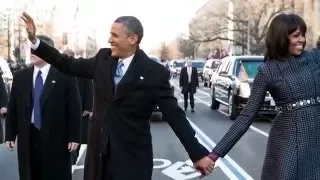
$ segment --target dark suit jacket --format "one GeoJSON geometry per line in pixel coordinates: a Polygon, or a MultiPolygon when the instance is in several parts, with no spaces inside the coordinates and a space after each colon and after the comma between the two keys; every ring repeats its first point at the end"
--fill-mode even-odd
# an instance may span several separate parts
{"type": "Polygon", "coordinates": [[[90,112],[92,111],[93,99],[93,84],[91,79],[81,78],[82,77],[77,77],[78,87],[80,95],[82,108],[82,111],[86,111],[85,110],[90,112]]]}
{"type": "MultiPolygon", "coordinates": [[[[81,125],[81,107],[79,94],[75,78],[62,74],[53,67],[51,67],[45,82],[43,92],[41,99],[42,116],[41,135],[41,144],[42,148],[41,152],[42,162],[42,179],[51,180],[71,180],[71,176],[70,154],[67,148],[69,142],[79,142],[81,125]]],[[[30,176],[30,132],[31,118],[33,107],[33,100],[32,96],[33,86],[33,67],[29,67],[15,73],[13,80],[12,89],[8,107],[8,114],[6,122],[6,141],[13,141],[17,138],[17,142],[20,180],[32,180],[30,176]]]]}
{"type": "Polygon", "coordinates": [[[6,87],[6,86],[2,77],[0,77],[0,108],[5,107],[9,106],[8,105],[8,93],[6,87]]]}
{"type": "MultiPolygon", "coordinates": [[[[79,92],[80,92],[81,102],[82,107],[82,111],[87,111],[92,112],[93,96],[93,84],[91,79],[87,79],[78,77],[77,79],[79,92]]],[[[87,144],[88,132],[88,126],[89,116],[84,116],[83,119],[82,123],[81,140],[81,144],[87,144]]]]}
{"type": "Polygon", "coordinates": [[[182,93],[186,93],[188,92],[192,93],[196,93],[196,88],[199,87],[198,75],[197,68],[193,67],[192,68],[191,80],[190,85],[192,87],[189,87],[188,75],[187,68],[188,67],[183,67],[180,74],[180,78],[179,83],[181,88],[182,86],[182,93]]]}
{"type": "Polygon", "coordinates": [[[41,42],[34,54],[50,63],[62,72],[74,76],[79,76],[93,79],[94,85],[94,101],[93,116],[89,126],[89,133],[88,145],[84,176],[84,180],[100,180],[102,174],[105,170],[102,167],[102,155],[105,153],[111,153],[111,163],[113,178],[117,180],[127,180],[132,178],[142,180],[151,180],[153,165],[153,154],[149,119],[152,113],[153,108],[156,103],[167,118],[168,123],[174,131],[186,149],[191,159],[196,161],[208,155],[208,151],[199,143],[195,137],[195,132],[187,120],[184,112],[178,105],[170,86],[169,79],[170,74],[166,68],[160,64],[151,60],[142,50],[138,49],[135,53],[134,57],[125,75],[117,86],[117,94],[113,93],[115,88],[113,75],[117,65],[117,59],[111,57],[111,49],[101,49],[94,58],[86,59],[77,59],[63,55],[57,50],[49,46],[45,43],[41,42]],[[106,143],[110,144],[110,151],[106,152],[106,143]]]}
{"type": "MultiPolygon", "coordinates": [[[[0,108],[5,107],[7,107],[8,103],[8,94],[6,89],[5,84],[2,77],[0,77],[0,108]]],[[[0,119],[0,143],[3,143],[4,139],[3,132],[3,128],[1,120],[3,119],[0,119]]]]}

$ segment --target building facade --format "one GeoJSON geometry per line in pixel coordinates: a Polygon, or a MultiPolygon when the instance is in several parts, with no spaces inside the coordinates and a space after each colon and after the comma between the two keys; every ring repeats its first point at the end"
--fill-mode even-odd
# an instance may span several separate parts
{"type": "Polygon", "coordinates": [[[264,41],[266,33],[268,26],[268,19],[273,18],[275,14],[282,13],[295,13],[303,17],[306,22],[308,27],[308,31],[306,36],[307,40],[307,44],[306,48],[310,49],[315,47],[320,35],[319,15],[320,9],[319,0],[282,0],[270,2],[259,0],[229,0],[223,1],[209,0],[206,4],[197,11],[194,17],[190,22],[189,26],[190,32],[202,31],[197,36],[206,36],[206,39],[212,39],[213,41],[202,42],[201,39],[197,44],[197,56],[204,56],[210,52],[220,47],[220,50],[228,51],[229,54],[255,54],[262,55],[264,51],[264,41]],[[212,32],[206,34],[206,30],[212,32]],[[214,25],[219,23],[220,27],[214,25]],[[264,9],[265,5],[269,8],[264,9]],[[262,18],[258,18],[262,14],[262,18]],[[220,19],[216,20],[218,16],[220,19]]]}

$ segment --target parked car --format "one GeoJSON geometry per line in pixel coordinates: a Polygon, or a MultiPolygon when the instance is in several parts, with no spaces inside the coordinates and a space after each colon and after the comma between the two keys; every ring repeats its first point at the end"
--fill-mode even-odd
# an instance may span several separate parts
{"type": "Polygon", "coordinates": [[[219,66],[221,62],[220,63],[220,59],[210,59],[206,61],[204,66],[203,73],[203,77],[202,77],[204,84],[205,87],[211,87],[211,84],[210,80],[213,72],[216,71],[216,70],[219,66]]]}
{"type": "Polygon", "coordinates": [[[215,83],[218,77],[218,70],[221,64],[221,61],[220,64],[216,67],[218,68],[213,69],[211,74],[210,85],[209,83],[210,87],[211,89],[214,84],[214,81],[215,83]]]}
{"type": "Polygon", "coordinates": [[[179,76],[182,68],[184,67],[186,62],[184,61],[186,60],[172,60],[170,63],[170,69],[173,74],[173,76],[179,76]]]}
{"type": "MultiPolygon", "coordinates": [[[[219,67],[217,71],[218,75],[213,83],[211,88],[211,92],[212,100],[211,109],[215,110],[219,108],[220,104],[226,105],[228,108],[228,113],[231,120],[235,120],[241,111],[245,106],[247,102],[251,92],[252,82],[258,71],[258,66],[262,65],[264,61],[264,56],[229,56],[222,59],[219,67]]],[[[269,92],[266,93],[266,94],[264,103],[261,108],[259,112],[260,115],[269,115],[273,116],[277,114],[275,103],[269,92]]]]}
{"type": "Polygon", "coordinates": [[[200,77],[203,82],[203,75],[202,77],[203,73],[203,70],[205,62],[202,60],[193,60],[192,63],[192,67],[193,67],[197,68],[198,76],[199,77],[200,77]]]}
{"type": "MultiPolygon", "coordinates": [[[[153,109],[152,115],[150,119],[152,121],[158,121],[165,120],[165,118],[162,114],[158,106],[159,105],[155,105],[155,107],[153,109]]],[[[160,64],[165,66],[166,65],[162,64],[159,58],[155,56],[149,56],[150,59],[154,61],[159,63],[160,64]]],[[[174,94],[174,87],[172,84],[171,87],[174,94]]],[[[172,77],[171,75],[169,80],[171,81],[172,77]]],[[[170,69],[167,70],[170,71],[170,69]]]]}

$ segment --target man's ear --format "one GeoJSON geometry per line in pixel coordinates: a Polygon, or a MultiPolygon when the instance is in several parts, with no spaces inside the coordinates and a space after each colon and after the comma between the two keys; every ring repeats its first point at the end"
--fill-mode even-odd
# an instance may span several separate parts
{"type": "Polygon", "coordinates": [[[138,42],[138,37],[135,33],[133,36],[132,34],[129,38],[130,44],[133,45],[137,44],[138,42]]]}

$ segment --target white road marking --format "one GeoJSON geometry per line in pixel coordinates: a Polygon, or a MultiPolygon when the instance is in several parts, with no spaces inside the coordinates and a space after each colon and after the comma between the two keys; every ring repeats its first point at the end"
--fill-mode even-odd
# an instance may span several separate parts
{"type": "Polygon", "coordinates": [[[265,136],[265,137],[269,137],[269,134],[259,129],[254,126],[250,126],[250,130],[251,128],[252,130],[257,132],[265,136]]]}
{"type": "Polygon", "coordinates": [[[79,165],[81,166],[75,166],[71,169],[73,170],[72,172],[73,174],[74,170],[82,169],[84,169],[84,165],[79,165]]]}
{"type": "MultiPolygon", "coordinates": [[[[172,166],[172,164],[170,160],[164,159],[160,159],[154,158],[153,161],[156,162],[162,162],[162,164],[153,166],[153,169],[156,169],[168,168],[162,172],[164,174],[174,179],[181,179],[177,178],[180,172],[174,172],[179,170],[173,168],[169,168],[166,167],[172,166]]],[[[237,180],[237,178],[224,163],[219,160],[216,161],[215,167],[219,166],[222,170],[228,177],[228,178],[233,180],[237,180]]],[[[87,147],[88,146],[83,146],[83,149],[82,147],[80,148],[79,157],[77,163],[78,164],[78,163],[87,147]]],[[[72,174],[73,174],[75,170],[84,169],[84,165],[83,165],[76,165],[72,167],[72,174]]],[[[204,147],[210,151],[212,150],[198,137],[197,137],[199,141],[204,147]]],[[[194,169],[194,167],[192,171],[196,173],[196,174],[190,174],[189,177],[192,175],[195,177],[192,177],[192,178],[200,176],[202,174],[196,172],[194,169]]],[[[193,166],[193,164],[191,160],[187,160],[185,163],[189,166],[193,167],[193,166]]],[[[183,178],[186,179],[191,179],[189,178],[183,178]]]]}
{"type": "Polygon", "coordinates": [[[159,159],[155,158],[154,157],[153,162],[162,162],[162,164],[158,165],[153,165],[153,169],[162,169],[167,167],[171,165],[172,164],[170,160],[164,159],[159,159]]]}
{"type": "MultiPolygon", "coordinates": [[[[191,125],[198,135],[196,135],[196,137],[201,144],[210,151],[217,145],[205,134],[205,133],[188,118],[187,118],[191,125]],[[211,147],[211,148],[202,140],[198,137],[200,136],[203,137],[211,147]]],[[[247,173],[232,159],[227,155],[223,158],[226,160],[244,177],[245,177],[246,180],[253,180],[253,178],[247,173]]],[[[220,164],[219,164],[224,173],[231,179],[238,179],[236,175],[224,164],[223,163],[222,168],[220,164]],[[236,177],[232,178],[228,176],[233,176],[231,175],[235,176],[236,177]],[[224,165],[226,169],[222,169],[224,165]]],[[[208,103],[200,99],[195,97],[195,99],[196,99],[204,104],[205,104],[210,107],[211,105],[208,103]]],[[[216,161],[222,164],[220,158],[216,161]]],[[[180,94],[176,95],[181,98],[182,95],[178,95],[180,94]]]]}
{"type": "MultiPolygon", "coordinates": [[[[178,103],[184,103],[184,99],[182,98],[178,98],[178,103]]],[[[202,103],[196,99],[195,99],[194,103],[202,103]]],[[[190,102],[190,100],[187,101],[190,102]]]]}
{"type": "MultiPolygon", "coordinates": [[[[234,179],[236,180],[237,178],[235,174],[233,173],[232,172],[221,160],[220,158],[216,161],[215,166],[215,167],[219,166],[223,172],[227,175],[229,179],[234,179]]],[[[201,143],[208,151],[212,151],[213,148],[210,148],[205,142],[204,143],[202,139],[197,136],[199,136],[197,133],[195,137],[198,139],[199,143],[201,143]]],[[[189,122],[191,121],[188,118],[189,122]]]]}
{"type": "Polygon", "coordinates": [[[73,165],[72,168],[72,174],[73,174],[75,170],[79,169],[83,169],[84,167],[84,165],[80,165],[80,166],[77,165],[79,162],[83,154],[87,147],[87,146],[88,145],[85,144],[81,145],[79,152],[79,154],[78,158],[76,162],[76,165],[73,165]]]}
{"type": "Polygon", "coordinates": [[[197,95],[198,98],[208,98],[208,96],[206,95],[197,95]]]}
{"type": "Polygon", "coordinates": [[[200,176],[201,174],[194,169],[193,167],[188,165],[184,162],[179,161],[175,163],[160,172],[167,176],[175,180],[186,180],[195,178],[200,176]]]}
{"type": "MultiPolygon", "coordinates": [[[[249,128],[254,131],[266,137],[270,136],[269,135],[269,134],[256,127],[252,125],[249,128]]],[[[195,95],[194,98],[195,99],[209,107],[211,107],[211,104],[202,100],[195,95]]],[[[210,97],[210,94],[199,89],[198,88],[198,92],[199,92],[206,95],[210,97]]],[[[224,115],[229,116],[228,114],[220,110],[216,110],[219,112],[224,115]]],[[[180,89],[180,88],[175,85],[174,84],[175,88],[180,89]]]]}
{"type": "MultiPolygon", "coordinates": [[[[231,157],[227,155],[223,158],[225,159],[247,180],[253,180],[253,178],[240,167],[235,161],[230,158],[231,157]]],[[[188,118],[189,123],[190,123],[193,128],[198,134],[199,135],[207,141],[211,146],[210,151],[217,145],[197,126],[188,118]]],[[[221,159],[220,157],[219,160],[221,159]]],[[[237,177],[236,178],[237,180],[237,177]]]]}

